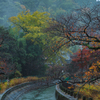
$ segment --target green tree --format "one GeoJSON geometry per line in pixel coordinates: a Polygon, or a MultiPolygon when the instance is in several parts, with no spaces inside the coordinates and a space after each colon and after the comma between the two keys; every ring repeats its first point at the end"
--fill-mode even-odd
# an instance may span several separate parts
{"type": "Polygon", "coordinates": [[[41,30],[46,27],[48,26],[47,23],[50,19],[49,16],[49,14],[45,12],[41,12],[43,13],[37,11],[32,14],[32,15],[27,11],[24,12],[20,12],[22,13],[18,14],[18,16],[14,16],[9,18],[9,19],[13,24],[13,25],[19,29],[20,30],[18,31],[23,30],[24,34],[25,33],[24,37],[28,39],[32,38],[30,39],[33,41],[35,41],[35,39],[43,37],[41,36],[44,35],[41,30]]]}

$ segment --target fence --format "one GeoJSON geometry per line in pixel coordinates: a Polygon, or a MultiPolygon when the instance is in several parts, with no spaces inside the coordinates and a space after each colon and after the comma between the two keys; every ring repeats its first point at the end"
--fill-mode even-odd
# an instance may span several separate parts
{"type": "MultiPolygon", "coordinates": [[[[77,93],[78,92],[74,91],[75,87],[80,88],[76,85],[70,84],[72,83],[66,83],[64,82],[59,85],[61,90],[70,95],[75,97],[76,99],[77,95],[77,93]],[[70,89],[68,88],[72,86],[73,85],[73,86],[74,87],[70,89]]],[[[79,93],[78,98],[78,99],[85,100],[93,100],[93,98],[89,97],[87,97],[79,93]]]]}

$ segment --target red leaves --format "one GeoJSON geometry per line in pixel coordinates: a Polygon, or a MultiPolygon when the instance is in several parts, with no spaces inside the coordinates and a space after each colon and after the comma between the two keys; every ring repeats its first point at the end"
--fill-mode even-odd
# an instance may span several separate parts
{"type": "Polygon", "coordinates": [[[86,67],[87,66],[89,62],[93,60],[93,62],[95,58],[95,60],[98,59],[100,58],[100,57],[97,55],[100,54],[100,51],[99,50],[95,51],[88,49],[89,48],[85,48],[81,51],[82,50],[78,50],[75,54],[74,52],[74,57],[71,59],[75,62],[79,64],[77,65],[81,68],[86,67]],[[98,58],[98,57],[99,57],[99,58],[98,58]]]}

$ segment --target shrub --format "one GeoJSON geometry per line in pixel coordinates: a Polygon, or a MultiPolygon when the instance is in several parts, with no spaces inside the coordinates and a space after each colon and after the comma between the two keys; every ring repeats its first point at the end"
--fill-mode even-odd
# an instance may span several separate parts
{"type": "Polygon", "coordinates": [[[26,78],[15,78],[10,80],[9,83],[7,82],[2,83],[1,81],[0,86],[0,93],[2,93],[9,87],[10,87],[23,83],[33,81],[41,80],[41,78],[36,77],[32,77],[30,76],[26,78]]]}

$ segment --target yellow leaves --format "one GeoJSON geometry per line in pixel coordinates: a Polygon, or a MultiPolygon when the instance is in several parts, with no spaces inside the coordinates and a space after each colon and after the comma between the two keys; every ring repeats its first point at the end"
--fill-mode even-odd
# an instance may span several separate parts
{"type": "Polygon", "coordinates": [[[18,18],[15,16],[11,17],[10,16],[9,20],[14,23],[17,22],[18,18]]]}
{"type": "Polygon", "coordinates": [[[100,61],[97,61],[97,64],[100,65],[100,61]]]}
{"type": "Polygon", "coordinates": [[[100,74],[98,71],[98,68],[100,68],[100,61],[97,61],[97,63],[93,63],[91,67],[90,66],[89,71],[85,72],[85,74],[84,78],[90,79],[92,75],[93,76],[99,76],[100,74]]]}
{"type": "MultiPolygon", "coordinates": [[[[45,12],[39,12],[37,11],[32,14],[28,12],[30,11],[29,10],[25,11],[24,11],[20,13],[19,13],[17,17],[15,16],[9,18],[9,19],[13,24],[14,26],[15,24],[15,27],[20,29],[19,32],[22,28],[23,30],[26,34],[25,33],[25,38],[34,37],[32,38],[42,37],[40,36],[44,34],[41,33],[41,29],[42,29],[48,26],[48,22],[50,18],[49,17],[49,13],[45,12]]],[[[25,9],[25,6],[23,5],[20,6],[24,9],[25,9]]]]}
{"type": "Polygon", "coordinates": [[[88,69],[92,70],[90,69],[95,69],[95,66],[92,66],[88,69]]]}
{"type": "Polygon", "coordinates": [[[93,53],[92,49],[90,52],[91,53],[93,53]]]}

